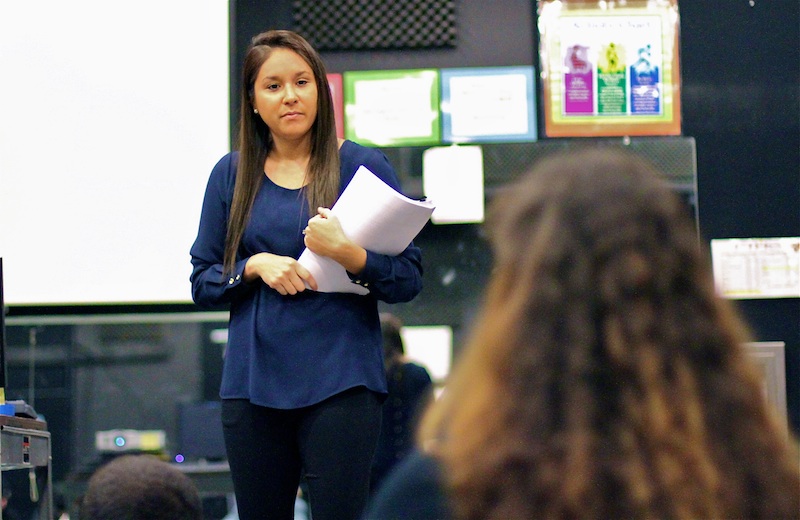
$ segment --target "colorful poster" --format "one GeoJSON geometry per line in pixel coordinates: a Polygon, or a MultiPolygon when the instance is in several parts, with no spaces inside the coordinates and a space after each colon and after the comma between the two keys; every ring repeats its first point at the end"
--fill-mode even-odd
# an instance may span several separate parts
{"type": "Polygon", "coordinates": [[[629,69],[631,96],[631,114],[661,114],[661,87],[660,72],[661,68],[658,64],[653,62],[652,51],[652,45],[648,43],[637,48],[636,61],[630,65],[629,69]]]}
{"type": "Polygon", "coordinates": [[[538,4],[545,132],[548,137],[680,135],[680,116],[677,7],[676,0],[649,3],[645,0],[631,0],[610,10],[597,3],[578,0],[539,0],[538,4]]]}
{"type": "Polygon", "coordinates": [[[594,64],[589,58],[589,46],[577,43],[566,47],[566,55],[564,61],[564,104],[563,109],[565,114],[594,114],[594,76],[593,72],[594,64]]]}
{"type": "Polygon", "coordinates": [[[597,114],[627,114],[627,87],[626,82],[627,78],[624,57],[625,45],[613,41],[600,45],[597,70],[598,84],[598,105],[597,114]]]}

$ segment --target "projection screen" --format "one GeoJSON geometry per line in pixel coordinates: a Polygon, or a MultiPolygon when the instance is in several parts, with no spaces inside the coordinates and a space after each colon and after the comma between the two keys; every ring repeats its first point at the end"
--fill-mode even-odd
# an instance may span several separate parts
{"type": "Polygon", "coordinates": [[[229,148],[229,29],[227,0],[142,0],[135,2],[111,2],[107,0],[49,0],[32,2],[0,2],[0,253],[5,265],[5,297],[7,306],[103,304],[190,303],[190,247],[196,233],[206,181],[213,165],[229,148]]]}

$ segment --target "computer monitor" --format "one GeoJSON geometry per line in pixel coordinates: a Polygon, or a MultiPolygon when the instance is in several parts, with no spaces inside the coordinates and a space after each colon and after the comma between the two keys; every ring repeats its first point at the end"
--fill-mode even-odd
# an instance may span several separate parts
{"type": "Polygon", "coordinates": [[[178,408],[178,440],[175,458],[176,462],[223,461],[226,457],[221,420],[221,401],[207,401],[205,402],[180,404],[178,408]]]}

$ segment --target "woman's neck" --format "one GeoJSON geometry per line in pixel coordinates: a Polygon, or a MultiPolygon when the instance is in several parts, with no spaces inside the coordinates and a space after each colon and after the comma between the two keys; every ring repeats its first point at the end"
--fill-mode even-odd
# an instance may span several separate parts
{"type": "Polygon", "coordinates": [[[267,176],[276,184],[285,188],[294,189],[302,188],[307,182],[306,174],[310,156],[310,139],[305,139],[301,141],[274,141],[273,146],[265,162],[264,169],[267,176]]]}
{"type": "Polygon", "coordinates": [[[296,140],[276,139],[273,135],[273,141],[271,149],[269,153],[269,157],[277,161],[290,161],[295,162],[299,160],[304,160],[307,162],[311,153],[311,138],[309,134],[296,140]]]}

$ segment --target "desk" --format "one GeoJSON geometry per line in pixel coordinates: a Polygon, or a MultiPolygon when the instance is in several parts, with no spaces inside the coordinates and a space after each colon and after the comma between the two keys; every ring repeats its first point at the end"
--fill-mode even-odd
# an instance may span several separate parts
{"type": "Polygon", "coordinates": [[[191,478],[197,487],[201,495],[221,495],[233,493],[233,488],[228,461],[223,462],[208,462],[190,463],[172,464],[177,468],[191,478]]]}
{"type": "MultiPolygon", "coordinates": [[[[46,468],[46,482],[44,492],[40,494],[37,486],[36,490],[39,504],[39,518],[49,520],[53,517],[51,458],[51,438],[45,422],[29,418],[0,415],[0,487],[2,483],[2,473],[6,471],[26,469],[30,471],[40,467],[46,468]]],[[[2,513],[0,509],[0,520],[2,520],[2,513]]]]}

